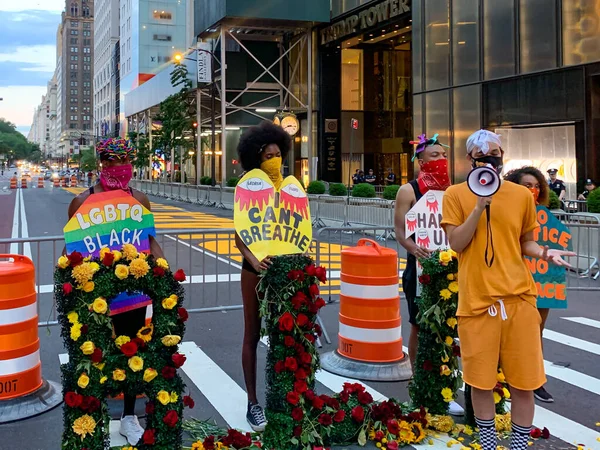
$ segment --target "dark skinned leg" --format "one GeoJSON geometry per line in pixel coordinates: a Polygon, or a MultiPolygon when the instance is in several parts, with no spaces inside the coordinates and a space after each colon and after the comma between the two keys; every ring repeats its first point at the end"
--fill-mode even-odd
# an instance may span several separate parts
{"type": "Polygon", "coordinates": [[[243,269],[241,273],[241,280],[242,294],[244,309],[244,335],[242,351],[242,364],[247,393],[249,401],[254,404],[258,403],[256,391],[257,365],[257,348],[260,337],[260,332],[261,322],[259,314],[259,309],[258,296],[256,290],[259,281],[257,275],[247,270],[243,269]]]}

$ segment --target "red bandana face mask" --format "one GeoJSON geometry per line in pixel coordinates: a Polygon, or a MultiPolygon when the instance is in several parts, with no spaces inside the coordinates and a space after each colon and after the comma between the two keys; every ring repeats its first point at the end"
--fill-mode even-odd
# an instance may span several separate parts
{"type": "Polygon", "coordinates": [[[534,200],[537,206],[539,204],[538,199],[539,201],[540,189],[536,187],[530,187],[532,188],[528,188],[532,194],[534,198],[534,200]]]}
{"type": "Polygon", "coordinates": [[[417,179],[421,193],[424,194],[430,190],[437,190],[444,191],[451,185],[448,173],[448,159],[441,159],[439,160],[431,161],[426,163],[421,166],[421,170],[417,179]]]}
{"type": "Polygon", "coordinates": [[[100,183],[105,191],[117,190],[119,189],[126,190],[133,174],[133,169],[131,164],[108,167],[103,168],[100,175],[100,183]]]}

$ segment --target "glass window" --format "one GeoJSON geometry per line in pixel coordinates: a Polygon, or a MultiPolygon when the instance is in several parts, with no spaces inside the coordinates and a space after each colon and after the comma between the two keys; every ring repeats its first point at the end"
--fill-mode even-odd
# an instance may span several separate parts
{"type": "Polygon", "coordinates": [[[490,79],[513,75],[515,74],[515,68],[514,7],[514,1],[484,0],[484,61],[485,67],[484,71],[485,79],[490,79]]]}
{"type": "Polygon", "coordinates": [[[331,14],[332,18],[338,16],[369,2],[370,0],[331,0],[331,14]]]}
{"type": "Polygon", "coordinates": [[[450,123],[449,112],[450,108],[449,103],[450,90],[444,90],[425,94],[425,118],[426,132],[427,136],[432,136],[437,133],[439,134],[439,141],[444,144],[449,145],[450,143],[450,123]]]}
{"type": "Polygon", "coordinates": [[[422,27],[422,10],[421,8],[422,4],[420,0],[413,1],[412,22],[412,53],[413,61],[412,59],[413,69],[413,92],[420,92],[423,90],[422,79],[423,72],[422,63],[423,52],[422,37],[423,30],[422,27]]]}
{"type": "Polygon", "coordinates": [[[452,21],[453,31],[453,85],[463,84],[480,81],[480,74],[479,15],[479,0],[455,0],[453,3],[453,17],[452,21]]]}
{"type": "Polygon", "coordinates": [[[563,23],[563,50],[564,54],[563,59],[565,65],[571,65],[591,62],[596,61],[600,61],[600,3],[596,1],[563,0],[563,15],[562,19],[563,23]]]}
{"type": "Polygon", "coordinates": [[[520,54],[521,72],[524,73],[554,68],[557,64],[557,21],[555,0],[520,0],[520,54]]]}
{"type": "Polygon", "coordinates": [[[455,183],[464,181],[470,171],[471,167],[469,162],[466,157],[466,141],[471,134],[480,129],[481,125],[481,116],[480,85],[461,87],[453,90],[453,106],[454,110],[453,115],[453,125],[454,139],[452,151],[450,152],[451,156],[453,178],[455,183]]]}
{"type": "Polygon", "coordinates": [[[415,137],[423,133],[424,129],[423,124],[423,109],[422,104],[424,95],[415,95],[413,98],[413,116],[414,120],[413,125],[413,139],[417,139],[415,137]]]}
{"type": "Polygon", "coordinates": [[[168,11],[162,10],[154,10],[153,13],[153,19],[158,20],[166,20],[171,21],[172,19],[172,13],[168,11]]]}
{"type": "Polygon", "coordinates": [[[363,90],[364,75],[363,70],[363,51],[355,49],[342,49],[342,69],[341,73],[342,81],[342,110],[358,110],[362,111],[364,109],[363,90]]]}
{"type": "Polygon", "coordinates": [[[449,12],[448,0],[427,0],[427,7],[425,11],[425,82],[427,90],[443,88],[449,86],[449,57],[450,51],[448,10],[449,12]]]}

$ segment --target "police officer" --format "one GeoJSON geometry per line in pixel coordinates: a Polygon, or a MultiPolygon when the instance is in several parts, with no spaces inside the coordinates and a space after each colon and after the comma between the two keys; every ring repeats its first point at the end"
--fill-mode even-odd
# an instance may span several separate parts
{"type": "Polygon", "coordinates": [[[585,190],[579,195],[578,200],[586,200],[588,197],[591,191],[595,190],[597,187],[595,183],[592,179],[587,179],[585,183],[585,190]]]}
{"type": "Polygon", "coordinates": [[[554,168],[550,168],[547,172],[550,178],[548,182],[549,183],[549,187],[551,191],[555,192],[561,202],[563,202],[565,198],[566,194],[566,187],[565,183],[561,180],[557,178],[558,169],[554,168]]]}

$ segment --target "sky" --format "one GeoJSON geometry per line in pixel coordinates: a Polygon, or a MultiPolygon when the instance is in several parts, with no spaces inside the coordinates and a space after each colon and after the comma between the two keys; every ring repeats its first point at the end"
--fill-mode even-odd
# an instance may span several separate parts
{"type": "Polygon", "coordinates": [[[56,32],[61,19],[61,12],[64,8],[65,0],[0,0],[0,14],[2,21],[0,28],[0,99],[0,117],[17,125],[19,131],[26,135],[31,127],[35,107],[40,104],[42,95],[46,94],[47,84],[53,74],[56,63],[56,32]]]}

